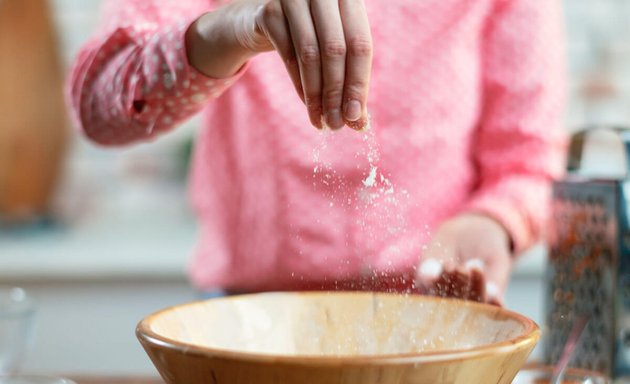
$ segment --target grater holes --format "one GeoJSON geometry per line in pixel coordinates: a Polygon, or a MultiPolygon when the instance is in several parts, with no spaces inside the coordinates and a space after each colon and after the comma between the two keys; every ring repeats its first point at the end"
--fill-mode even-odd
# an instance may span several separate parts
{"type": "Polygon", "coordinates": [[[611,333],[613,329],[611,310],[613,306],[612,298],[613,280],[609,270],[614,258],[613,240],[609,225],[614,216],[608,211],[615,207],[614,194],[603,196],[601,186],[593,186],[585,184],[567,186],[560,184],[554,188],[553,215],[554,221],[555,241],[550,244],[550,263],[547,276],[549,279],[547,303],[547,327],[549,331],[545,338],[545,357],[549,363],[555,362],[559,357],[571,327],[574,315],[585,313],[591,314],[591,320],[583,337],[583,343],[579,348],[576,359],[572,365],[583,368],[601,370],[608,372],[612,365],[610,353],[613,347],[611,333]]]}

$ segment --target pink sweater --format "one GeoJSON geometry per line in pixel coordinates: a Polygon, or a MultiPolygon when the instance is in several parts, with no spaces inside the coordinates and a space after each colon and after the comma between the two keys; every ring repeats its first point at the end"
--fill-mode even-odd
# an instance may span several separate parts
{"type": "Polygon", "coordinates": [[[201,236],[188,270],[194,284],[202,289],[262,290],[343,287],[381,288],[385,286],[407,287],[432,231],[444,220],[462,212],[481,212],[496,218],[508,231],[518,253],[539,239],[545,221],[550,180],[561,172],[564,143],[562,128],[564,79],[563,42],[560,0],[367,0],[375,51],[368,107],[373,121],[369,134],[349,130],[321,133],[309,125],[307,115],[276,52],[259,55],[231,79],[211,79],[197,72],[187,61],[184,34],[193,20],[216,5],[210,0],[146,1],[148,0],[108,1],[102,28],[82,49],[71,71],[69,93],[75,122],[92,140],[107,146],[152,140],[202,110],[204,115],[203,129],[197,139],[190,179],[191,197],[201,224],[201,236]]]}

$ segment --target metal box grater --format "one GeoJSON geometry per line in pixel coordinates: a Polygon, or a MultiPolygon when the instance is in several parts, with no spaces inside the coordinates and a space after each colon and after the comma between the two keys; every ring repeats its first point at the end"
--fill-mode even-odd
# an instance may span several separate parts
{"type": "MultiPolygon", "coordinates": [[[[590,314],[590,321],[583,334],[570,365],[576,367],[599,371],[617,379],[630,374],[630,234],[628,204],[630,197],[630,178],[606,179],[580,177],[576,172],[580,169],[583,147],[590,129],[575,134],[572,138],[569,150],[569,174],[566,179],[554,183],[552,207],[553,220],[550,242],[549,259],[546,276],[545,325],[542,342],[544,361],[550,365],[558,361],[574,319],[583,314],[590,314]]],[[[626,153],[626,163],[630,165],[630,129],[610,128],[622,139],[626,153]]]]}

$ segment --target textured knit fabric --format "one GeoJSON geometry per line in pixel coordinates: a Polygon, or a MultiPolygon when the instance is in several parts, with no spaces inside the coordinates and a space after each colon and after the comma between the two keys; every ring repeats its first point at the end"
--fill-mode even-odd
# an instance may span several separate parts
{"type": "Polygon", "coordinates": [[[149,1],[150,0],[107,1],[101,28],[79,53],[70,75],[69,96],[76,123],[92,140],[107,146],[152,140],[203,109],[203,128],[197,138],[190,178],[191,197],[201,225],[201,235],[189,268],[192,281],[200,289],[261,290],[360,285],[408,287],[424,246],[441,221],[462,212],[482,212],[498,220],[509,232],[517,254],[538,240],[545,223],[550,180],[561,172],[564,137],[562,130],[564,78],[562,19],[559,0],[366,0],[374,41],[374,60],[368,107],[371,117],[371,130],[360,134],[349,129],[322,133],[309,125],[305,108],[296,94],[278,54],[273,52],[258,55],[230,79],[211,79],[193,69],[186,58],[185,31],[196,18],[218,5],[209,0],[149,1]]]}

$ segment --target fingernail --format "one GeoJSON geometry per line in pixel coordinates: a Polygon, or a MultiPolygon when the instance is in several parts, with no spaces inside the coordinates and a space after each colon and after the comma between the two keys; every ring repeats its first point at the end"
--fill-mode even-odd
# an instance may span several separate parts
{"type": "Polygon", "coordinates": [[[346,119],[350,121],[354,121],[358,120],[361,116],[361,103],[356,100],[351,100],[346,103],[344,113],[346,119]]]}
{"type": "Polygon", "coordinates": [[[322,130],[326,128],[325,123],[323,116],[319,115],[319,118],[314,117],[310,119],[312,123],[318,130],[322,130]]]}
{"type": "Polygon", "coordinates": [[[329,127],[333,129],[340,129],[344,124],[341,114],[340,110],[338,109],[334,109],[329,111],[326,113],[326,122],[329,127]]]}
{"type": "Polygon", "coordinates": [[[480,259],[470,259],[464,264],[464,268],[469,271],[476,269],[480,271],[483,271],[485,265],[483,261],[480,259]]]}
{"type": "Polygon", "coordinates": [[[486,285],[486,295],[489,297],[494,298],[498,298],[499,296],[499,290],[498,285],[492,282],[487,282],[486,285]]]}
{"type": "Polygon", "coordinates": [[[437,261],[432,259],[428,259],[423,262],[420,267],[420,273],[421,277],[429,279],[434,279],[440,276],[443,271],[443,267],[441,263],[437,261]]]}

